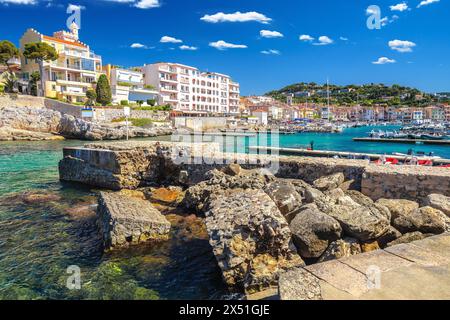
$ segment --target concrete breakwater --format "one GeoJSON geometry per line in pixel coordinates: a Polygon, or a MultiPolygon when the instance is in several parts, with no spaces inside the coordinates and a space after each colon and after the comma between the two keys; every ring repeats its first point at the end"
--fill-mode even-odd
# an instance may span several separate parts
{"type": "MultiPolygon", "coordinates": [[[[92,143],[83,148],[66,148],[59,166],[61,179],[119,191],[101,194],[97,216],[106,247],[139,243],[148,239],[160,239],[169,229],[163,217],[146,202],[168,193],[179,209],[189,214],[195,213],[204,223],[210,244],[225,282],[232,290],[251,294],[276,286],[285,273],[319,263],[383,249],[450,231],[450,198],[447,190],[441,187],[450,177],[443,169],[425,168],[431,171],[390,172],[358,160],[318,159],[248,155],[222,155],[214,144],[180,144],[157,142],[110,143],[92,143]],[[124,198],[123,189],[131,189],[145,196],[138,205],[124,198]],[[140,217],[138,209],[127,215],[127,207],[146,208],[147,215],[140,217]],[[402,181],[408,184],[415,182],[416,189],[402,189],[402,181]],[[223,156],[229,160],[231,164],[211,162],[223,156]],[[397,185],[397,189],[386,190],[386,186],[397,185]],[[435,179],[428,181],[426,175],[432,175],[435,179]],[[439,186],[430,183],[437,179],[439,186]],[[232,161],[242,161],[241,166],[232,161]],[[203,153],[203,158],[194,157],[203,153]]],[[[314,288],[305,295],[314,295],[314,288]]]]}

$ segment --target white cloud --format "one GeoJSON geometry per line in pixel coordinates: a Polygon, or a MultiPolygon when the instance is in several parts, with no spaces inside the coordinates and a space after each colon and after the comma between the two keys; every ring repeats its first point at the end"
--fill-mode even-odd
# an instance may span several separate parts
{"type": "Polygon", "coordinates": [[[146,49],[147,47],[147,46],[140,43],[134,43],[130,45],[130,48],[139,49],[146,49]]]}
{"type": "Polygon", "coordinates": [[[301,41],[312,41],[315,39],[312,36],[308,35],[303,34],[305,35],[300,35],[299,38],[301,41]]]}
{"type": "Polygon", "coordinates": [[[161,43],[182,43],[183,41],[179,39],[174,38],[174,37],[167,36],[163,36],[160,40],[161,43]]]}
{"type": "Polygon", "coordinates": [[[406,2],[402,2],[404,3],[400,3],[395,5],[391,5],[390,7],[391,11],[398,11],[402,12],[406,10],[408,10],[408,6],[406,2]]]}
{"type": "Polygon", "coordinates": [[[182,50],[195,51],[199,48],[193,46],[183,45],[179,47],[181,51],[182,50]]]}
{"type": "Polygon", "coordinates": [[[0,0],[0,3],[7,5],[9,4],[26,5],[33,5],[37,4],[37,0],[0,0]]]}
{"type": "Polygon", "coordinates": [[[269,55],[281,55],[281,52],[278,50],[271,49],[269,50],[265,50],[261,51],[262,54],[269,55]]]}
{"type": "Polygon", "coordinates": [[[329,45],[333,43],[334,41],[330,38],[327,36],[321,36],[317,39],[320,41],[313,44],[315,45],[329,45]]]}
{"type": "Polygon", "coordinates": [[[238,12],[227,14],[220,12],[213,15],[206,15],[201,18],[201,20],[207,22],[211,23],[228,22],[245,22],[254,21],[259,22],[264,24],[268,24],[272,19],[267,17],[263,14],[256,12],[250,12],[242,13],[238,11],[238,12]]]}
{"type": "Polygon", "coordinates": [[[346,37],[342,37],[341,35],[340,40],[344,41],[348,41],[349,39],[346,37]]]}
{"type": "Polygon", "coordinates": [[[261,30],[260,33],[261,36],[267,38],[280,38],[285,36],[281,33],[277,31],[263,30],[261,30]]]}
{"type": "Polygon", "coordinates": [[[391,49],[402,53],[408,52],[412,52],[413,50],[412,48],[416,46],[416,45],[414,42],[401,40],[393,40],[388,42],[388,44],[391,49]]]}
{"type": "Polygon", "coordinates": [[[372,64],[380,65],[387,64],[391,64],[396,63],[396,60],[387,58],[388,57],[381,57],[376,61],[372,62],[372,64]]]}
{"type": "Polygon", "coordinates": [[[419,5],[416,7],[419,8],[423,6],[425,6],[435,3],[440,2],[440,0],[423,0],[425,1],[421,1],[419,5]]]}
{"type": "Polygon", "coordinates": [[[210,42],[209,45],[210,46],[219,50],[234,49],[244,49],[248,47],[246,45],[242,45],[236,44],[228,43],[222,40],[220,40],[216,42],[210,42]]]}
{"type": "MultiPolygon", "coordinates": [[[[161,5],[159,1],[160,0],[140,0],[133,5],[136,7],[142,9],[147,9],[160,7],[161,5]]],[[[123,0],[121,1],[118,2],[128,2],[123,0]]]]}
{"type": "Polygon", "coordinates": [[[85,8],[84,6],[80,5],[69,4],[67,8],[68,9],[66,10],[71,12],[84,10],[85,8]]]}

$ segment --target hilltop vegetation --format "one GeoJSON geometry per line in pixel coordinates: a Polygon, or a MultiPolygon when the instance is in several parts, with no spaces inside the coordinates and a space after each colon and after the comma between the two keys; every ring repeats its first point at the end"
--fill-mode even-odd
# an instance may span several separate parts
{"type": "MultiPolygon", "coordinates": [[[[449,102],[450,96],[444,96],[440,97],[422,92],[414,88],[397,85],[387,86],[383,84],[351,85],[341,86],[329,84],[331,104],[344,106],[348,106],[358,104],[365,106],[370,106],[379,104],[391,106],[409,106],[420,107],[439,102],[449,102]]],[[[309,103],[326,104],[327,100],[327,84],[322,85],[314,83],[306,83],[302,82],[284,87],[284,88],[266,93],[267,95],[285,103],[288,95],[294,95],[294,103],[309,103]]]]}

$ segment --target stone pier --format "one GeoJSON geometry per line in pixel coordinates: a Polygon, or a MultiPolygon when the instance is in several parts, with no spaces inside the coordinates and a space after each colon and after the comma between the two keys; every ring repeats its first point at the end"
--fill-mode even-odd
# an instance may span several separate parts
{"type": "Polygon", "coordinates": [[[450,299],[450,234],[447,233],[406,244],[402,244],[381,250],[375,251],[292,270],[281,275],[279,283],[279,295],[273,292],[267,292],[266,297],[272,295],[272,299],[293,300],[404,300],[429,299],[445,300],[450,299]]]}

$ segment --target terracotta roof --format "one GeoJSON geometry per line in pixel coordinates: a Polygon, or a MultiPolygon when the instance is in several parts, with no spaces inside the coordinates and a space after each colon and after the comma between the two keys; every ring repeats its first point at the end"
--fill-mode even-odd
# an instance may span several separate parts
{"type": "Polygon", "coordinates": [[[78,46],[80,47],[87,48],[87,46],[78,42],[73,42],[57,38],[48,36],[43,35],[44,40],[46,40],[53,41],[70,45],[78,46]]]}
{"type": "Polygon", "coordinates": [[[254,112],[263,112],[267,113],[267,111],[262,109],[258,109],[253,111],[254,112]]]}

